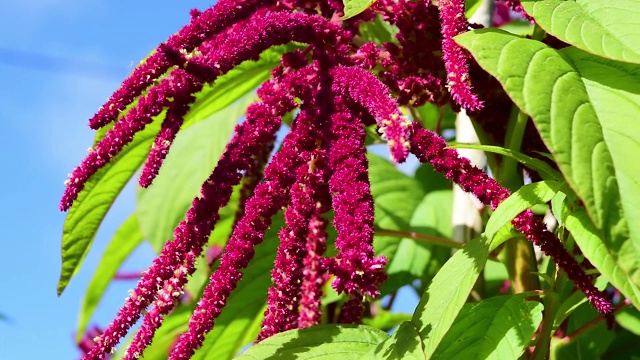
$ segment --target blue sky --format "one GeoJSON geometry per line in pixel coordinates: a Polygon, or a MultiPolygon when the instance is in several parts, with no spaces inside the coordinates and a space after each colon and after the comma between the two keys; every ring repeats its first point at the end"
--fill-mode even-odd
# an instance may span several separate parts
{"type": "MultiPolygon", "coordinates": [[[[84,156],[94,134],[87,126],[87,120],[116,88],[133,66],[158,44],[188,21],[189,10],[194,7],[202,9],[210,5],[210,1],[201,1],[43,0],[3,1],[0,6],[0,123],[4,129],[0,133],[0,189],[2,235],[0,257],[1,281],[5,293],[0,298],[0,313],[8,317],[8,322],[0,322],[0,359],[75,359],[79,354],[72,340],[80,300],[103,249],[118,225],[132,211],[134,204],[133,189],[126,189],[104,222],[83,268],[60,298],[55,293],[59,274],[61,229],[65,214],[58,212],[58,203],[66,176],[84,156]]],[[[120,283],[110,288],[94,319],[98,324],[107,325],[133,283],[120,283]]],[[[151,250],[143,249],[125,265],[128,269],[139,270],[150,264],[151,250]]]]}

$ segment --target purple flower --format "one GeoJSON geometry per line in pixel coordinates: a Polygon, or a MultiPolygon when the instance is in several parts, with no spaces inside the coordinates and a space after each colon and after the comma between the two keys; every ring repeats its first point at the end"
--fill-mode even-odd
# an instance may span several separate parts
{"type": "MultiPolygon", "coordinates": [[[[106,330],[99,342],[85,358],[90,359],[98,359],[109,353],[121,338],[125,336],[129,329],[137,320],[145,309],[154,299],[162,283],[174,277],[176,269],[183,264],[188,253],[193,251],[194,259],[199,256],[218,218],[218,210],[228,202],[234,186],[242,179],[237,169],[247,170],[252,164],[250,159],[261,151],[262,144],[273,141],[280,124],[280,116],[294,108],[295,104],[292,98],[282,89],[276,89],[277,82],[267,82],[258,93],[264,102],[251,105],[247,111],[247,120],[236,128],[236,134],[228,145],[226,150],[212,174],[202,186],[201,196],[195,199],[186,215],[186,220],[182,221],[174,232],[174,239],[167,243],[126,301],[116,318],[106,330]]],[[[187,265],[189,275],[193,271],[193,265],[187,265]]]]}
{"type": "MultiPolygon", "coordinates": [[[[437,171],[442,173],[466,191],[475,195],[480,201],[494,209],[510,195],[509,191],[501,186],[481,170],[472,165],[468,159],[460,157],[455,149],[447,149],[446,141],[431,131],[421,128],[420,124],[414,123],[414,136],[412,140],[412,151],[422,163],[431,163],[437,171]]],[[[522,232],[528,240],[539,246],[548,256],[552,257],[557,264],[586,296],[594,307],[610,321],[613,311],[613,307],[606,294],[597,289],[574,258],[570,255],[556,236],[547,230],[545,225],[541,221],[534,218],[532,212],[528,210],[517,216],[512,222],[515,228],[522,232]]]]}
{"type": "Polygon", "coordinates": [[[234,230],[220,261],[220,267],[212,273],[209,284],[206,288],[189,322],[189,330],[181,335],[169,359],[173,360],[184,359],[189,359],[202,344],[204,337],[213,327],[213,322],[220,314],[231,292],[242,277],[240,270],[245,268],[254,255],[254,246],[262,242],[265,232],[271,223],[271,219],[287,202],[289,190],[295,182],[295,175],[289,170],[298,168],[306,163],[298,154],[314,149],[317,136],[311,126],[312,120],[304,110],[296,118],[295,126],[285,139],[281,150],[275,155],[265,170],[264,180],[256,187],[254,196],[247,201],[244,215],[239,221],[234,230]]]}
{"type": "Polygon", "coordinates": [[[272,0],[220,0],[212,7],[203,12],[192,12],[192,19],[191,23],[182,28],[178,33],[173,35],[135,69],[131,75],[125,80],[119,88],[89,121],[90,127],[94,129],[100,128],[117,119],[118,115],[141,94],[174,65],[184,64],[176,58],[175,53],[189,53],[199,46],[205,40],[219,33],[234,24],[252,15],[255,10],[261,7],[266,7],[276,3],[272,0]]]}
{"type": "Polygon", "coordinates": [[[337,277],[332,284],[337,292],[346,292],[352,298],[360,298],[364,295],[374,297],[379,294],[378,285],[387,279],[383,270],[386,262],[384,257],[375,258],[372,245],[374,232],[373,227],[374,209],[368,176],[368,162],[364,145],[365,133],[355,114],[343,108],[331,117],[330,165],[332,172],[329,183],[333,206],[335,212],[334,225],[337,232],[336,247],[339,252],[335,258],[327,261],[328,270],[337,277]]]}
{"type": "Polygon", "coordinates": [[[454,41],[454,37],[467,31],[467,23],[465,15],[465,0],[438,0],[438,6],[440,13],[442,38],[442,49],[445,66],[447,73],[447,84],[454,100],[463,108],[469,110],[479,110],[483,105],[476,95],[472,92],[468,64],[470,57],[466,51],[454,41]]]}
{"type": "Polygon", "coordinates": [[[309,223],[306,248],[307,252],[304,260],[303,277],[301,288],[301,294],[298,325],[299,328],[303,328],[316,325],[320,323],[322,314],[321,309],[322,287],[327,281],[327,274],[322,264],[322,256],[327,248],[325,244],[327,236],[326,228],[329,222],[319,215],[328,210],[327,200],[329,195],[325,185],[323,193],[324,193],[316,208],[316,212],[309,223]]]}
{"type": "MultiPolygon", "coordinates": [[[[292,188],[290,194],[290,203],[285,213],[286,226],[280,231],[280,244],[272,274],[274,286],[269,289],[267,308],[258,341],[283,331],[289,330],[297,327],[299,315],[298,309],[302,295],[301,289],[303,277],[303,269],[304,261],[307,255],[307,237],[309,233],[309,225],[316,211],[317,194],[325,180],[325,171],[327,164],[326,154],[321,148],[307,154],[298,154],[303,159],[309,158],[308,162],[296,170],[296,183],[292,188]]],[[[322,147],[322,137],[316,140],[322,147]]]]}
{"type": "Polygon", "coordinates": [[[404,161],[409,153],[410,123],[407,119],[399,110],[397,104],[391,98],[387,88],[371,73],[360,68],[339,66],[332,70],[334,78],[334,89],[335,93],[352,99],[374,117],[379,126],[379,130],[387,140],[394,161],[399,163],[404,161]]]}

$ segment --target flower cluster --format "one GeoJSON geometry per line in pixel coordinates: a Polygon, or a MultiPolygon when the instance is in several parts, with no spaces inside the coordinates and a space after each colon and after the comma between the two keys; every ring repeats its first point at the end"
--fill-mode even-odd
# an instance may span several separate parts
{"type": "MultiPolygon", "coordinates": [[[[255,246],[262,242],[275,214],[284,208],[286,226],[279,232],[280,242],[272,275],[273,282],[259,340],[289,329],[314,325],[320,323],[322,286],[333,276],[332,286],[347,297],[338,321],[355,324],[362,318],[365,300],[379,295],[378,287],[386,278],[384,257],[375,257],[373,246],[374,205],[369,182],[364,127],[376,123],[380,136],[387,141],[394,162],[403,162],[411,152],[494,208],[510,193],[451,149],[441,137],[410,122],[400,109],[399,104],[420,105],[427,101],[477,111],[483,105],[470,86],[469,57],[452,39],[467,28],[463,0],[431,1],[381,1],[361,17],[341,22],[337,20],[343,11],[340,1],[221,0],[204,12],[193,11],[190,23],[164,43],[138,67],[90,121],[92,129],[115,124],[70,176],[60,209],[68,210],[90,177],[122,151],[143,128],[164,112],[164,120],[141,173],[140,186],[151,186],[198,92],[244,61],[256,59],[267,48],[291,42],[306,44],[306,48],[285,54],[269,80],[257,90],[259,100],[247,109],[246,120],[238,125],[220,160],[162,251],[145,272],[110,326],[103,332],[84,358],[103,359],[144,314],[141,328],[133,338],[124,359],[140,358],[167,314],[175,307],[219,217],[219,210],[229,202],[235,185],[243,183],[240,206],[232,233],[189,322],[188,330],[178,338],[169,359],[188,359],[201,346],[253,256],[255,246]],[[398,44],[357,44],[357,22],[378,13],[399,27],[398,44]],[[334,213],[333,226],[337,231],[335,258],[324,257],[328,221],[323,216],[332,209],[334,213]],[[283,116],[293,111],[296,115],[279,151],[269,157],[283,116]],[[378,77],[368,71],[378,66],[378,77]]],[[[555,259],[603,314],[611,314],[610,305],[559,242],[527,211],[514,220],[514,225],[555,259]]]]}

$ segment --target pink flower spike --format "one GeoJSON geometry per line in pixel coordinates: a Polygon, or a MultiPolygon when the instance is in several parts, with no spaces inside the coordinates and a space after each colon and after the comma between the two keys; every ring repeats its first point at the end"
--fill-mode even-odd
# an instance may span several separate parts
{"type": "MultiPolygon", "coordinates": [[[[473,194],[483,203],[494,209],[510,195],[509,191],[501,186],[484,172],[471,164],[467,158],[461,157],[455,149],[447,149],[446,141],[431,131],[423,128],[419,123],[414,123],[414,136],[412,140],[412,151],[422,163],[431,163],[435,169],[460,186],[465,191],[473,194]]],[[[526,238],[541,248],[544,253],[554,259],[555,262],[587,297],[593,306],[610,322],[613,314],[613,306],[605,293],[597,289],[574,258],[569,254],[560,241],[554,234],[548,231],[544,223],[534,218],[531,211],[527,210],[516,217],[512,222],[515,228],[522,232],[526,238]]]]}
{"type": "MultiPolygon", "coordinates": [[[[326,249],[327,231],[328,221],[320,216],[322,209],[317,209],[316,213],[312,218],[309,224],[309,231],[307,237],[307,254],[304,260],[303,279],[301,287],[301,295],[298,325],[299,329],[312,326],[319,324],[322,316],[321,307],[321,301],[323,293],[322,288],[327,281],[326,272],[322,265],[322,256],[326,249]]],[[[321,200],[319,204],[327,203],[321,200]]],[[[326,197],[329,196],[325,188],[326,197]]]]}
{"type": "Polygon", "coordinates": [[[158,49],[136,68],[128,78],[124,80],[121,86],[98,111],[89,121],[89,126],[93,129],[98,129],[117,119],[118,115],[157,79],[167,72],[171,66],[182,64],[180,61],[176,61],[176,54],[185,53],[190,53],[207,39],[221,32],[228,27],[252,15],[256,9],[274,4],[275,0],[220,0],[212,7],[203,12],[192,12],[191,22],[158,47],[158,49]]]}
{"type": "Polygon", "coordinates": [[[484,106],[478,98],[472,91],[468,67],[469,56],[464,49],[455,42],[453,38],[458,35],[467,31],[467,23],[465,13],[465,0],[438,0],[438,7],[440,11],[442,40],[442,47],[443,57],[447,74],[448,87],[453,99],[463,108],[467,110],[479,110],[484,106]]]}
{"type": "Polygon", "coordinates": [[[175,98],[167,110],[165,119],[162,124],[161,130],[156,137],[142,171],[139,181],[139,185],[145,188],[151,185],[158,173],[163,162],[167,155],[171,145],[182,125],[184,117],[190,109],[190,104],[195,101],[195,97],[189,94],[188,96],[180,98],[175,98]]]}
{"type": "Polygon", "coordinates": [[[330,191],[333,195],[332,202],[335,211],[334,226],[337,231],[336,247],[339,251],[335,258],[326,262],[329,271],[337,276],[332,285],[339,292],[344,292],[360,298],[364,295],[374,297],[379,294],[378,286],[387,278],[384,269],[386,261],[384,257],[375,258],[373,248],[373,231],[374,208],[367,171],[368,163],[364,142],[365,134],[362,124],[354,120],[358,118],[348,110],[332,115],[332,136],[330,150],[330,166],[333,173],[329,180],[330,191]]]}
{"type": "Polygon", "coordinates": [[[112,322],[101,337],[98,343],[84,359],[103,359],[126,334],[147,307],[155,298],[162,283],[175,276],[175,272],[184,262],[190,251],[196,257],[200,256],[210,234],[219,218],[218,210],[229,201],[234,187],[241,181],[241,175],[238,170],[247,170],[252,166],[251,158],[260,152],[263,144],[273,141],[280,124],[282,115],[292,110],[296,106],[293,98],[274,81],[269,81],[262,86],[258,93],[263,102],[251,105],[247,111],[247,120],[236,127],[236,133],[207,181],[203,184],[200,197],[195,199],[185,218],[174,231],[174,239],[166,243],[159,256],[155,259],[112,322]]]}
{"type": "Polygon", "coordinates": [[[305,111],[301,111],[296,120],[292,130],[285,138],[281,150],[275,154],[265,170],[264,179],[255,189],[254,196],[247,201],[244,215],[236,225],[220,261],[220,266],[212,274],[209,282],[189,322],[189,330],[180,336],[169,358],[171,360],[187,360],[202,346],[205,335],[214,327],[214,321],[220,314],[226,303],[228,297],[242,277],[241,270],[247,267],[254,254],[254,247],[263,241],[265,232],[271,223],[271,219],[287,202],[290,189],[295,182],[295,175],[288,169],[296,169],[306,163],[298,155],[303,151],[313,149],[318,134],[311,129],[311,120],[305,111]]]}
{"type": "Polygon", "coordinates": [[[400,111],[396,102],[392,99],[386,86],[379,81],[374,75],[367,71],[357,67],[338,66],[331,71],[334,77],[334,91],[338,94],[348,97],[368,111],[375,119],[383,136],[387,141],[393,160],[398,163],[404,162],[409,153],[410,145],[409,141],[410,135],[410,122],[400,111]]]}
{"type": "Polygon", "coordinates": [[[292,329],[297,327],[299,315],[298,309],[302,295],[301,290],[304,260],[307,254],[306,240],[309,230],[309,224],[316,209],[316,193],[322,184],[327,161],[325,152],[320,149],[310,154],[299,154],[303,158],[309,158],[308,163],[301,166],[296,172],[297,183],[292,187],[290,195],[290,203],[285,213],[286,226],[280,231],[280,243],[272,274],[273,285],[269,290],[266,313],[262,325],[262,330],[257,339],[259,341],[281,332],[292,329]]]}

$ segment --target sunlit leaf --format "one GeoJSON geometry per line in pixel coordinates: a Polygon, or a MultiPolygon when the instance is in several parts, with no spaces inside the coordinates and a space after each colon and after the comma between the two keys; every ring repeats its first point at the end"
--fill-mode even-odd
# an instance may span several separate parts
{"type": "Polygon", "coordinates": [[[322,325],[308,328],[288,331],[273,336],[253,346],[235,359],[242,360],[281,359],[295,359],[299,360],[314,359],[333,359],[356,360],[383,341],[389,338],[388,334],[380,330],[362,325],[358,326],[352,325],[322,325]]]}
{"type": "Polygon", "coordinates": [[[172,145],[171,150],[167,156],[157,177],[149,188],[139,188],[137,196],[137,209],[141,230],[145,237],[159,253],[165,242],[172,238],[173,230],[184,217],[194,197],[198,195],[203,182],[207,179],[224,150],[238,121],[244,114],[246,108],[256,97],[248,96],[242,100],[179,133],[172,145]]]}
{"type": "Polygon", "coordinates": [[[524,352],[542,319],[543,304],[532,301],[526,301],[526,294],[493,297],[474,304],[468,304],[463,307],[449,331],[445,336],[435,352],[432,359],[518,359],[524,352]]]}
{"type": "Polygon", "coordinates": [[[469,50],[482,67],[497,78],[516,105],[531,117],[569,184],[584,203],[590,219],[601,236],[598,249],[590,243],[578,245],[591,247],[593,251],[583,251],[592,264],[610,279],[612,283],[639,306],[636,293],[640,287],[640,227],[637,221],[640,216],[640,168],[631,154],[640,153],[640,127],[632,114],[640,113],[640,65],[624,63],[598,57],[572,47],[556,50],[540,42],[522,38],[497,30],[483,29],[461,35],[456,40],[469,50]]]}
{"type": "Polygon", "coordinates": [[[379,344],[377,347],[361,358],[361,360],[410,360],[417,360],[426,359],[422,349],[422,342],[418,330],[412,322],[406,321],[399,325],[399,326],[389,339],[379,344]]]}
{"type": "Polygon", "coordinates": [[[535,18],[537,24],[549,33],[561,40],[593,54],[616,60],[636,63],[640,63],[640,24],[637,20],[640,16],[640,3],[636,0],[618,0],[614,1],[606,0],[522,0],[521,3],[527,13],[535,18]]]}
{"type": "Polygon", "coordinates": [[[493,239],[494,235],[503,227],[508,224],[519,214],[537,204],[543,204],[551,200],[560,188],[561,184],[556,181],[542,181],[523,186],[512,194],[499,205],[491,216],[485,230],[485,234],[489,239],[493,239]]]}

